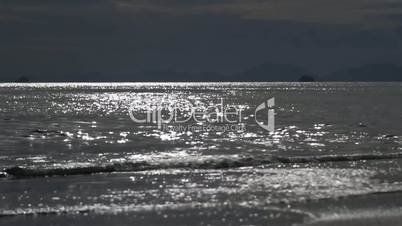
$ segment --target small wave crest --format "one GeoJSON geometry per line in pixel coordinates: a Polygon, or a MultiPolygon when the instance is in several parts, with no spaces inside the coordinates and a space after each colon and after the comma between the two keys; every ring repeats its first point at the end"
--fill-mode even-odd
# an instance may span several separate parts
{"type": "Polygon", "coordinates": [[[71,175],[78,175],[100,173],[123,172],[127,172],[151,170],[177,168],[202,169],[218,169],[242,167],[263,165],[276,164],[312,163],[338,162],[347,161],[375,160],[390,159],[395,159],[402,158],[402,153],[384,153],[382,154],[356,154],[334,155],[310,156],[294,156],[290,157],[284,156],[263,156],[259,155],[255,156],[239,156],[235,155],[229,156],[200,156],[195,159],[181,159],[177,161],[171,160],[153,162],[149,161],[134,162],[128,161],[103,165],[66,167],[50,168],[28,168],[17,166],[5,169],[6,174],[17,178],[26,177],[64,176],[71,175]]]}
{"type": "Polygon", "coordinates": [[[21,208],[6,210],[0,210],[0,217],[6,217],[22,215],[29,216],[47,215],[70,214],[97,213],[95,214],[116,214],[124,212],[143,212],[159,210],[158,211],[173,209],[185,209],[197,207],[209,207],[208,204],[198,203],[192,203],[190,204],[185,204],[165,205],[161,204],[157,205],[120,205],[114,204],[108,205],[100,204],[84,205],[62,206],[51,207],[35,208],[21,208]]]}
{"type": "MultiPolygon", "coordinates": [[[[140,213],[170,211],[187,211],[190,209],[196,209],[200,210],[205,209],[216,209],[229,208],[227,209],[235,208],[248,209],[256,206],[234,205],[231,203],[209,203],[193,202],[191,203],[169,204],[141,205],[130,204],[124,205],[111,204],[109,205],[101,204],[81,205],[35,208],[21,208],[5,210],[0,210],[0,217],[30,216],[51,215],[59,215],[63,214],[70,215],[83,214],[90,213],[102,215],[111,214],[115,215],[122,213],[140,213]]],[[[260,206],[261,211],[282,214],[291,214],[297,216],[308,217],[312,219],[314,216],[308,212],[296,209],[283,208],[271,206],[260,206]]]]}

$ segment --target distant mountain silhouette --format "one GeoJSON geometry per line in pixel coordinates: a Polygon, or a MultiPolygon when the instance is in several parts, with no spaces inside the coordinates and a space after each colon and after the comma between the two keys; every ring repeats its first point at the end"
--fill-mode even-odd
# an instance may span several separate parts
{"type": "Polygon", "coordinates": [[[262,81],[260,82],[267,81],[297,81],[303,75],[308,74],[312,74],[308,70],[302,67],[294,65],[288,64],[283,64],[265,63],[230,77],[231,80],[236,81],[262,81]]]}
{"type": "Polygon", "coordinates": [[[30,82],[30,79],[29,78],[25,76],[23,76],[19,77],[19,78],[15,80],[15,82],[20,83],[25,83],[30,82]]]}
{"type": "Polygon", "coordinates": [[[298,82],[314,82],[315,80],[314,76],[310,75],[305,75],[301,76],[298,80],[298,82]]]}
{"type": "Polygon", "coordinates": [[[332,81],[402,81],[402,67],[397,65],[391,64],[368,64],[363,66],[354,68],[340,70],[330,74],[327,76],[322,78],[323,80],[332,81]]]}
{"type": "Polygon", "coordinates": [[[319,76],[315,75],[305,68],[296,65],[288,64],[265,63],[230,76],[212,72],[198,72],[193,73],[170,70],[147,70],[131,74],[106,74],[99,72],[73,74],[64,76],[62,80],[56,80],[49,76],[44,76],[36,75],[33,79],[23,76],[16,79],[3,80],[6,82],[27,82],[31,81],[44,82],[71,82],[75,81],[96,82],[96,81],[103,82],[123,81],[124,82],[243,82],[274,82],[279,81],[290,82],[297,81],[301,82],[322,81],[402,81],[402,67],[394,64],[368,64],[363,66],[336,71],[325,76],[319,76]]]}
{"type": "Polygon", "coordinates": [[[228,76],[225,76],[221,74],[213,72],[204,72],[191,76],[194,78],[193,81],[206,82],[221,82],[230,81],[230,79],[228,79],[228,76]]]}
{"type": "Polygon", "coordinates": [[[182,72],[168,71],[160,71],[155,70],[151,71],[144,71],[141,77],[147,78],[144,80],[144,79],[141,81],[146,81],[171,82],[207,82],[209,81],[214,82],[223,81],[227,81],[227,77],[224,76],[220,74],[212,72],[202,72],[194,74],[186,73],[182,72]]]}

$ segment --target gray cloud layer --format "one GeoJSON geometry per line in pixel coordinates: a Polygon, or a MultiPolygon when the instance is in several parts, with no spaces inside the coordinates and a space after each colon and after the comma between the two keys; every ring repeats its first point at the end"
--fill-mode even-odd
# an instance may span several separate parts
{"type": "Polygon", "coordinates": [[[204,1],[196,0],[190,0],[186,1],[178,0],[115,0],[114,3],[119,7],[126,10],[130,9],[136,11],[147,10],[152,11],[179,14],[214,13],[218,14],[237,15],[244,19],[267,20],[287,20],[301,22],[307,22],[329,24],[357,24],[369,26],[392,26],[399,25],[399,21],[393,21],[392,15],[402,15],[402,0],[302,0],[223,0],[225,1],[211,0],[204,1]]]}
{"type": "Polygon", "coordinates": [[[139,74],[147,70],[171,70],[196,73],[206,71],[212,71],[229,74],[266,62],[298,64],[320,73],[324,73],[344,67],[379,61],[401,63],[402,56],[401,1],[381,0],[358,0],[354,1],[338,0],[307,0],[303,1],[289,0],[222,0],[83,0],[2,0],[0,4],[0,78],[13,78],[20,75],[31,75],[57,79],[74,74],[96,73],[111,74],[139,74]]]}

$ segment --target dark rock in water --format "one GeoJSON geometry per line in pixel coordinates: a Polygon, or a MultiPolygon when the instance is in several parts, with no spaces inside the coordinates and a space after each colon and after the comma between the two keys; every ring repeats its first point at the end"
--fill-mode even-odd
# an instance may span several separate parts
{"type": "Polygon", "coordinates": [[[300,82],[314,82],[315,80],[316,79],[312,76],[308,75],[304,75],[302,76],[297,80],[300,82]]]}
{"type": "Polygon", "coordinates": [[[6,173],[12,175],[20,175],[25,173],[25,169],[17,166],[15,167],[9,168],[5,170],[6,173]]]}
{"type": "Polygon", "coordinates": [[[59,131],[55,130],[50,130],[40,129],[36,129],[31,131],[33,132],[31,133],[35,133],[42,134],[48,136],[65,136],[67,135],[59,131]]]}
{"type": "Polygon", "coordinates": [[[387,134],[382,136],[384,137],[382,138],[396,138],[397,136],[393,134],[387,134]]]}
{"type": "Polygon", "coordinates": [[[361,127],[366,127],[368,126],[362,123],[359,123],[358,126],[361,127]]]}
{"type": "Polygon", "coordinates": [[[41,129],[36,129],[31,131],[34,133],[48,133],[52,131],[41,129]]]}

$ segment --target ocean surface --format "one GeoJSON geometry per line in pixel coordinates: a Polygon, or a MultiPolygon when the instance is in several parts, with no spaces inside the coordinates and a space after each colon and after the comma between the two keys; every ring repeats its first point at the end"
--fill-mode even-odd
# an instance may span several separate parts
{"type": "Polygon", "coordinates": [[[308,225],[338,225],[367,220],[364,225],[375,222],[402,222],[402,83],[36,83],[22,84],[2,83],[0,87],[0,225],[308,225]],[[152,122],[144,123],[133,122],[129,111],[149,109],[161,102],[169,104],[205,104],[204,107],[221,103],[242,109],[241,119],[234,123],[214,123],[191,120],[184,122],[165,123],[162,127],[152,122]],[[265,113],[257,115],[254,109],[271,98],[275,98],[275,131],[267,131],[256,122],[256,117],[263,121],[265,113]],[[177,131],[175,125],[193,129],[177,131]]]}

